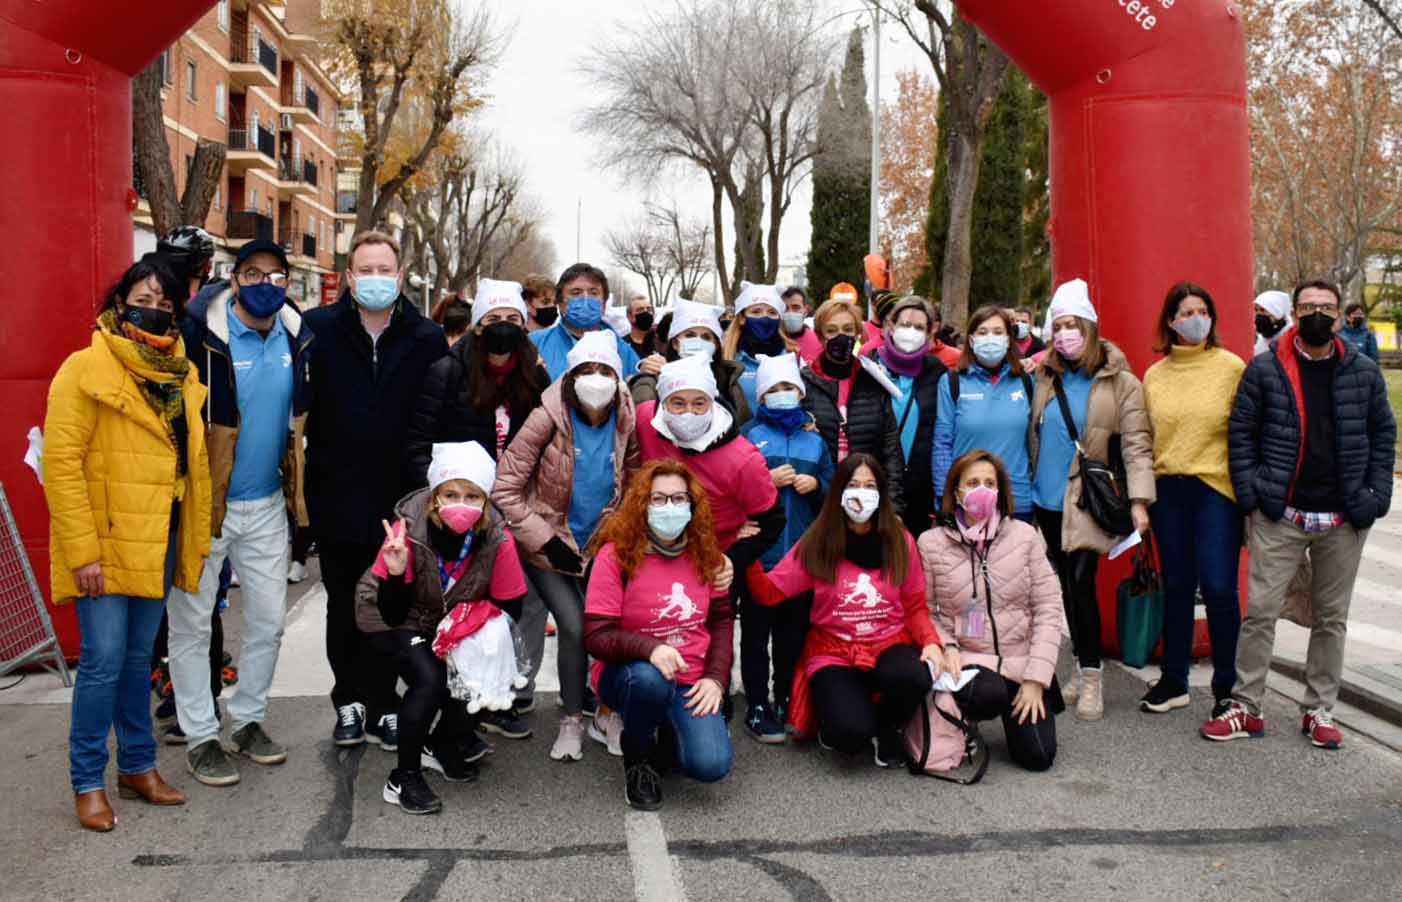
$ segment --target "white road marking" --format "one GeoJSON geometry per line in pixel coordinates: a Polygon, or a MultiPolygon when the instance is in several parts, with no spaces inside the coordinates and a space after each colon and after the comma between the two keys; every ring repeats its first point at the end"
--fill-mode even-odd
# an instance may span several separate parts
{"type": "Polygon", "coordinates": [[[318,582],[304,593],[287,614],[278,662],[269,692],[269,697],[328,697],[335,679],[326,658],[325,637],[327,610],[327,594],[324,584],[318,582]]]}
{"type": "Polygon", "coordinates": [[[669,854],[665,835],[659,815],[654,812],[629,811],[625,816],[625,830],[636,899],[640,902],[685,902],[686,897],[679,870],[674,860],[669,854]]]}

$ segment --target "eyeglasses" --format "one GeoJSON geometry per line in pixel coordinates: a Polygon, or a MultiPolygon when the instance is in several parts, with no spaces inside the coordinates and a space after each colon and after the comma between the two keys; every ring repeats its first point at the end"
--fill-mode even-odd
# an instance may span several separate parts
{"type": "Polygon", "coordinates": [[[661,507],[670,504],[678,506],[691,503],[691,495],[684,492],[670,495],[658,493],[652,493],[649,498],[650,505],[654,507],[661,507]]]}
{"type": "Polygon", "coordinates": [[[251,286],[262,284],[265,280],[270,284],[276,287],[284,287],[288,280],[288,274],[284,272],[265,273],[257,268],[250,267],[237,274],[241,284],[251,286]]]}
{"type": "Polygon", "coordinates": [[[1337,318],[1340,312],[1337,304],[1320,304],[1302,303],[1298,305],[1298,309],[1300,316],[1305,316],[1317,313],[1321,313],[1331,318],[1337,318]]]}

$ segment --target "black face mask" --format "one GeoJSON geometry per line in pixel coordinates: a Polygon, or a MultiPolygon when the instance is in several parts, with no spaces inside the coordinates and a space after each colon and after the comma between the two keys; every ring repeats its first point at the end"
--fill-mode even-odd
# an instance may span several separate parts
{"type": "Polygon", "coordinates": [[[534,310],[532,316],[538,324],[544,327],[552,326],[556,321],[558,317],[558,309],[552,305],[534,310]]]}
{"type": "Polygon", "coordinates": [[[1265,338],[1272,338],[1280,332],[1283,327],[1284,321],[1276,321],[1266,313],[1258,313],[1255,317],[1256,332],[1265,338]]]}
{"type": "Polygon", "coordinates": [[[654,323],[654,313],[641,313],[636,316],[634,320],[634,327],[641,331],[647,331],[651,329],[654,323]]]}
{"type": "Polygon", "coordinates": [[[840,364],[850,363],[856,342],[854,335],[840,334],[829,339],[824,346],[826,356],[835,363],[840,364]]]}
{"type": "Polygon", "coordinates": [[[728,330],[733,320],[732,318],[721,318],[720,323],[721,329],[723,333],[728,330]]]}
{"type": "Polygon", "coordinates": [[[1364,318],[1360,316],[1349,319],[1349,325],[1354,328],[1359,328],[1363,326],[1364,322],[1364,318]]]}
{"type": "Polygon", "coordinates": [[[154,336],[165,336],[169,334],[174,322],[174,316],[173,312],[152,308],[147,308],[132,306],[124,306],[121,314],[120,319],[140,330],[154,336]]]}
{"type": "Polygon", "coordinates": [[[1329,343],[1332,337],[1335,320],[1322,313],[1312,313],[1299,319],[1299,333],[1304,342],[1313,346],[1323,346],[1329,343]]]}
{"type": "Polygon", "coordinates": [[[490,324],[483,331],[481,335],[484,348],[488,354],[497,355],[507,355],[515,352],[520,346],[525,337],[525,333],[522,328],[514,323],[502,321],[490,324]]]}

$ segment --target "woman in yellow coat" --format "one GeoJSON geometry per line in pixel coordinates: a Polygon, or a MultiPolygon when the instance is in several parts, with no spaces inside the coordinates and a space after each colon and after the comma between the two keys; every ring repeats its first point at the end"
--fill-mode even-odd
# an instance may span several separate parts
{"type": "Polygon", "coordinates": [[[156,750],[149,704],[149,669],[154,640],[171,584],[195,592],[211,537],[211,490],[201,413],[206,391],[186,356],[174,322],[189,293],[185,283],[159,262],[143,261],[132,266],[107,296],[89,347],[68,357],[50,386],[45,426],[44,487],[50,513],[52,594],[56,603],[76,602],[81,641],[70,734],[70,771],[80,825],[89,829],[109,831],[117,820],[105,795],[108,734],[116,727],[119,794],[159,805],[183,804],[184,794],[166,784],[155,770],[156,750]]]}

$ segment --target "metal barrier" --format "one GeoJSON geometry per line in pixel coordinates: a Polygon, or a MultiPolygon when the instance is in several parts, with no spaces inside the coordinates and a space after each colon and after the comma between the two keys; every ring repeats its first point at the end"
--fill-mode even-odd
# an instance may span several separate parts
{"type": "Polygon", "coordinates": [[[59,675],[65,686],[72,686],[72,680],[57,639],[41,593],[4,490],[0,484],[0,676],[32,664],[38,664],[59,675]]]}

